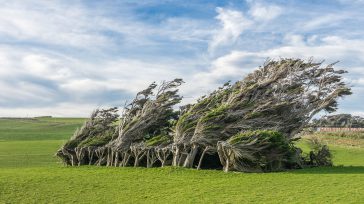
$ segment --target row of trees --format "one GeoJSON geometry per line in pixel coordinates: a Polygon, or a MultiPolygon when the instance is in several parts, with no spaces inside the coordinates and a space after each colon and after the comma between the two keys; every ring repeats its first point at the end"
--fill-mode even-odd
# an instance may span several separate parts
{"type": "Polygon", "coordinates": [[[338,98],[352,93],[342,80],[341,75],[346,72],[339,70],[335,70],[332,64],[323,67],[321,62],[305,61],[298,59],[282,59],[278,61],[268,61],[260,68],[234,84],[226,83],[211,93],[198,99],[196,103],[183,106],[178,110],[173,109],[182,99],[178,92],[178,87],[184,82],[180,79],[164,82],[159,85],[153,83],[146,89],[138,93],[131,103],[125,106],[120,118],[116,108],[95,111],[90,118],[56,154],[66,165],[73,165],[140,166],[150,167],[171,165],[192,168],[221,168],[227,171],[233,170],[251,172],[265,172],[308,166],[330,165],[329,156],[321,151],[327,151],[326,147],[312,151],[309,156],[305,157],[300,149],[293,146],[293,138],[311,119],[315,114],[322,110],[332,112],[336,110],[338,98]],[[323,159],[319,155],[326,155],[323,159]]]}
{"type": "Polygon", "coordinates": [[[310,126],[315,127],[333,127],[352,128],[364,128],[364,118],[359,116],[353,116],[350,114],[338,114],[334,115],[324,116],[319,119],[313,119],[311,124],[310,125],[310,126]]]}

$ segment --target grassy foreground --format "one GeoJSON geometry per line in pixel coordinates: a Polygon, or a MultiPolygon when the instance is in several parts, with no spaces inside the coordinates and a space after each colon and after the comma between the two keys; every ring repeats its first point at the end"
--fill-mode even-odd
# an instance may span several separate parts
{"type": "Polygon", "coordinates": [[[364,199],[364,149],[336,146],[332,146],[335,165],[344,165],[330,168],[315,168],[285,172],[260,174],[246,173],[223,173],[222,171],[185,169],[181,168],[122,168],[85,166],[81,167],[64,167],[52,156],[58,147],[70,136],[76,127],[83,123],[83,119],[57,119],[44,118],[31,121],[0,119],[0,203],[173,203],[244,203],[248,202],[257,203],[361,203],[364,199]]]}
{"type": "Polygon", "coordinates": [[[219,171],[201,171],[169,167],[148,169],[144,168],[115,168],[93,167],[65,168],[50,167],[46,168],[28,168],[20,170],[9,168],[1,170],[0,179],[0,194],[2,201],[14,203],[73,203],[147,203],[193,203],[197,202],[212,203],[244,203],[248,202],[265,203],[358,203],[363,201],[364,183],[363,179],[364,167],[342,167],[301,170],[292,172],[260,174],[226,173],[219,171]]]}

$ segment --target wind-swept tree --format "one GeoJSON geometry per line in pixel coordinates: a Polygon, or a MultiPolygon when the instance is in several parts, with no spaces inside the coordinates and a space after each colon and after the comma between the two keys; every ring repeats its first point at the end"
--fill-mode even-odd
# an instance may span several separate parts
{"type": "MultiPolygon", "coordinates": [[[[198,117],[193,117],[194,120],[187,122],[195,124],[189,146],[191,147],[184,163],[186,168],[193,165],[198,148],[207,149],[216,149],[216,145],[218,141],[225,140],[242,131],[264,129],[280,131],[287,139],[291,138],[302,129],[302,127],[308,123],[315,114],[322,110],[330,112],[335,111],[337,107],[337,99],[342,96],[351,94],[350,89],[342,81],[341,75],[346,71],[332,69],[334,64],[322,66],[322,63],[316,63],[310,60],[306,62],[299,59],[285,59],[278,61],[269,61],[262,67],[250,74],[244,79],[231,86],[228,85],[217,90],[208,97],[193,106],[198,107],[203,106],[207,101],[208,107],[198,114],[198,117]]],[[[183,127],[183,121],[178,121],[181,125],[183,127]]],[[[186,116],[182,115],[181,120],[186,116]]]]}
{"type": "Polygon", "coordinates": [[[152,139],[156,136],[162,140],[170,137],[170,132],[171,122],[177,119],[178,112],[174,111],[173,106],[177,104],[181,101],[182,97],[178,95],[178,87],[183,83],[183,79],[176,79],[172,81],[165,81],[158,87],[155,83],[151,84],[148,88],[138,93],[135,99],[123,110],[125,110],[119,126],[119,135],[117,139],[108,144],[115,152],[123,152],[123,165],[127,165],[128,161],[131,156],[134,158],[134,165],[138,166],[141,159],[147,155],[143,142],[147,139],[152,139]]]}
{"type": "Polygon", "coordinates": [[[68,142],[57,152],[57,156],[61,158],[63,162],[69,165],[78,165],[85,164],[87,161],[90,165],[93,162],[95,149],[102,146],[106,144],[111,140],[116,138],[118,134],[116,129],[118,117],[117,108],[116,107],[102,110],[97,109],[92,113],[90,118],[85,122],[81,128],[76,130],[74,134],[68,142]],[[85,156],[88,156],[88,161],[85,160],[85,156]]]}
{"type": "MultiPolygon", "coordinates": [[[[241,80],[233,84],[227,83],[210,94],[202,97],[194,104],[182,106],[178,112],[173,108],[183,99],[178,93],[178,87],[184,82],[180,79],[164,82],[160,85],[153,83],[146,89],[138,93],[132,102],[125,106],[117,127],[115,125],[117,118],[115,109],[106,110],[100,114],[96,112],[64,147],[57,153],[67,165],[84,164],[123,166],[131,165],[148,167],[169,165],[202,168],[207,154],[215,161],[219,161],[226,171],[232,170],[245,171],[274,171],[289,168],[299,168],[307,164],[307,159],[303,158],[299,149],[293,147],[292,139],[312,118],[316,113],[323,111],[332,112],[336,110],[338,98],[351,94],[350,88],[342,81],[342,75],[346,71],[333,69],[335,63],[324,66],[322,62],[306,61],[298,59],[282,59],[278,61],[268,61],[261,67],[241,80]]],[[[329,164],[327,148],[312,152],[312,158],[321,158],[310,161],[316,165],[325,165],[329,164]]]]}

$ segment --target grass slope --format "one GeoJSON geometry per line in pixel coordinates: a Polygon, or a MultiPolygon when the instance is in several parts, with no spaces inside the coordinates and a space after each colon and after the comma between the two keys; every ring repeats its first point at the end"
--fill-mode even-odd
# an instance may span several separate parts
{"type": "Polygon", "coordinates": [[[43,166],[56,166],[58,160],[53,156],[56,150],[70,137],[77,127],[81,126],[86,119],[80,118],[50,118],[44,117],[42,118],[0,118],[0,167],[20,167],[43,166]]]}
{"type": "MultiPolygon", "coordinates": [[[[285,172],[260,174],[246,173],[225,173],[221,171],[188,169],[167,167],[168,168],[120,168],[87,166],[79,167],[62,167],[53,156],[58,147],[71,135],[75,128],[82,123],[84,119],[57,119],[43,118],[35,121],[9,120],[0,120],[0,138],[4,138],[0,143],[0,203],[169,203],[173,202],[180,203],[244,203],[248,202],[257,203],[361,203],[364,199],[364,149],[332,146],[335,165],[345,165],[340,167],[324,168],[316,168],[285,172]],[[5,129],[12,130],[10,134],[5,129]]],[[[305,147],[305,142],[298,145],[305,147]]]]}
{"type": "Polygon", "coordinates": [[[69,139],[70,135],[85,121],[85,119],[79,118],[22,118],[16,119],[0,118],[0,141],[28,140],[64,140],[69,139]]]}

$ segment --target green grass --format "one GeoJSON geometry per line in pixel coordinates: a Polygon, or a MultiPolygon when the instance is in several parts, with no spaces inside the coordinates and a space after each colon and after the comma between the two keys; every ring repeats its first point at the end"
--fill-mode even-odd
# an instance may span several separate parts
{"type": "MultiPolygon", "coordinates": [[[[364,148],[356,148],[358,147],[353,148],[345,146],[331,145],[329,145],[330,150],[333,155],[333,161],[335,166],[339,166],[343,165],[348,166],[363,166],[364,168],[364,148]]],[[[308,153],[309,151],[309,146],[307,142],[308,141],[302,140],[295,145],[303,150],[303,152],[308,153]]]]}
{"type": "Polygon", "coordinates": [[[70,135],[85,121],[85,119],[79,118],[38,118],[34,119],[30,118],[22,119],[10,119],[0,118],[0,141],[19,140],[52,140],[69,139],[70,135]]]}
{"type": "MultiPolygon", "coordinates": [[[[0,203],[174,203],[316,203],[361,203],[364,199],[364,148],[352,148],[336,146],[331,146],[334,156],[334,164],[343,166],[324,168],[316,168],[275,173],[225,173],[221,171],[209,170],[198,170],[168,167],[164,168],[119,168],[90,166],[76,167],[63,167],[53,156],[55,152],[66,139],[71,136],[74,129],[82,123],[84,119],[57,119],[43,118],[35,121],[11,120],[0,120],[0,149],[0,203]],[[3,131],[10,128],[11,133],[3,131]]],[[[307,149],[307,145],[302,141],[299,145],[307,149]]]]}
{"type": "Polygon", "coordinates": [[[151,169],[141,168],[124,168],[86,167],[74,168],[51,167],[47,168],[31,168],[20,171],[16,169],[5,169],[0,172],[0,197],[5,201],[31,203],[165,203],[249,203],[359,203],[364,200],[363,190],[364,178],[364,167],[344,167],[313,169],[279,173],[256,174],[236,173],[225,173],[221,171],[202,171],[177,168],[155,168],[151,169]]]}
{"type": "Polygon", "coordinates": [[[49,166],[55,166],[60,165],[57,159],[53,156],[55,152],[64,142],[63,140],[44,140],[36,141],[33,140],[29,141],[4,141],[0,142],[0,168],[5,167],[26,167],[49,166]]]}
{"type": "Polygon", "coordinates": [[[354,148],[342,147],[334,146],[330,148],[333,154],[334,160],[333,160],[335,165],[355,166],[363,166],[364,168],[364,148],[354,148]]]}

